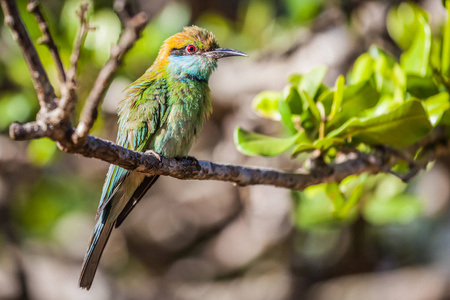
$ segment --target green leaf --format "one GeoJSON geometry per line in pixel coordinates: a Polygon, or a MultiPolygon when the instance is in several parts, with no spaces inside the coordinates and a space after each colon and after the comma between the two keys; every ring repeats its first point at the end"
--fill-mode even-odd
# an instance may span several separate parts
{"type": "MultiPolygon", "coordinates": [[[[333,129],[338,127],[348,120],[352,117],[356,116],[361,113],[367,109],[374,107],[377,103],[379,99],[380,95],[378,91],[368,82],[363,82],[361,83],[345,87],[344,90],[343,98],[340,110],[333,119],[328,122],[327,126],[327,130],[333,129]]],[[[324,99],[323,103],[324,102],[329,100],[324,99]]],[[[334,99],[334,96],[329,98],[334,99]]]]}
{"type": "Polygon", "coordinates": [[[315,98],[314,98],[317,103],[319,98],[322,94],[323,94],[330,91],[328,87],[325,84],[321,83],[316,93],[315,98]]]}
{"type": "Polygon", "coordinates": [[[442,59],[441,61],[442,65],[442,74],[447,77],[450,77],[450,1],[446,1],[445,5],[447,12],[447,19],[444,27],[443,34],[442,59]]]}
{"type": "Polygon", "coordinates": [[[419,15],[417,19],[419,24],[417,33],[414,39],[410,48],[405,52],[401,56],[400,60],[402,68],[404,69],[406,73],[418,75],[423,77],[426,76],[429,71],[429,67],[431,47],[431,43],[432,39],[430,27],[424,15],[419,15]]]}
{"type": "Polygon", "coordinates": [[[413,42],[415,36],[420,25],[416,19],[421,15],[425,15],[425,13],[417,4],[409,2],[402,2],[399,6],[391,9],[388,14],[386,21],[386,25],[388,32],[391,37],[401,48],[405,50],[409,48],[413,42]]]}
{"type": "Polygon", "coordinates": [[[328,118],[330,120],[334,118],[334,117],[341,107],[342,100],[343,100],[345,84],[345,79],[342,75],[337,78],[335,85],[335,89],[332,106],[331,108],[331,112],[328,118]]]}
{"type": "Polygon", "coordinates": [[[288,129],[291,134],[295,134],[297,131],[292,121],[292,116],[289,104],[282,100],[278,102],[278,110],[281,115],[281,120],[284,126],[288,129]]]}
{"type": "Polygon", "coordinates": [[[303,101],[307,102],[308,103],[308,107],[315,119],[319,122],[322,120],[320,112],[316,105],[316,104],[312,98],[305,92],[303,90],[299,90],[300,95],[303,101]]]}
{"type": "Polygon", "coordinates": [[[448,110],[444,112],[438,124],[441,125],[450,126],[450,110],[448,110]]]}
{"type": "Polygon", "coordinates": [[[314,131],[316,126],[317,121],[316,123],[315,119],[310,110],[304,110],[300,116],[300,123],[301,127],[307,131],[308,133],[313,134],[314,131]]]}
{"type": "Polygon", "coordinates": [[[340,138],[330,138],[324,137],[324,138],[314,141],[313,146],[317,149],[319,149],[323,151],[327,150],[332,147],[338,145],[342,144],[346,141],[344,139],[340,138]]]}
{"type": "Polygon", "coordinates": [[[279,155],[287,150],[294,145],[299,136],[299,134],[294,135],[290,137],[284,138],[277,138],[247,131],[238,127],[237,127],[234,133],[234,142],[238,150],[242,153],[248,155],[275,156],[279,155]]]}
{"type": "Polygon", "coordinates": [[[374,45],[369,48],[369,52],[368,52],[375,61],[380,60],[385,62],[383,64],[387,66],[388,68],[392,68],[396,62],[394,58],[389,54],[382,49],[374,45]]]}
{"type": "Polygon", "coordinates": [[[370,118],[385,115],[405,102],[404,101],[403,99],[397,99],[394,97],[388,95],[384,95],[382,94],[377,104],[377,105],[372,108],[366,110],[361,114],[357,117],[366,118],[370,118]]]}
{"type": "Polygon", "coordinates": [[[317,102],[321,102],[325,110],[325,115],[329,115],[331,113],[331,109],[334,95],[334,91],[333,91],[328,90],[323,92],[318,96],[317,101],[317,102]]]}
{"type": "Polygon", "coordinates": [[[297,138],[295,141],[296,144],[305,143],[312,143],[312,140],[310,139],[308,135],[305,131],[302,131],[298,133],[297,138]]]}
{"type": "Polygon", "coordinates": [[[313,145],[311,139],[310,139],[305,131],[303,131],[299,133],[295,143],[296,146],[292,152],[291,156],[294,157],[298,155],[298,154],[302,152],[311,151],[316,149],[313,145]]]}
{"type": "Polygon", "coordinates": [[[350,138],[369,144],[376,145],[383,144],[399,146],[403,146],[411,144],[417,141],[428,133],[432,128],[427,115],[421,102],[416,100],[411,100],[404,103],[395,109],[384,115],[375,117],[361,118],[353,118],[334,131],[330,132],[327,136],[329,138],[333,137],[350,138]]]}
{"type": "Polygon", "coordinates": [[[301,74],[293,74],[288,77],[288,82],[292,85],[296,87],[298,87],[298,86],[300,83],[303,77],[303,75],[301,74]]]}
{"type": "Polygon", "coordinates": [[[369,80],[373,73],[373,67],[374,61],[370,55],[369,53],[364,53],[358,57],[354,64],[353,68],[349,77],[349,83],[354,84],[362,82],[369,80]]]}
{"type": "Polygon", "coordinates": [[[305,74],[300,82],[298,86],[298,89],[300,92],[303,91],[313,100],[318,90],[322,83],[324,77],[327,71],[327,67],[323,66],[320,66],[305,74]]]}
{"type": "Polygon", "coordinates": [[[274,120],[281,120],[281,115],[279,111],[279,102],[281,99],[281,92],[277,91],[264,91],[256,95],[252,103],[253,110],[263,117],[265,117],[274,120]]]}
{"type": "Polygon", "coordinates": [[[444,55],[441,50],[443,50],[443,40],[440,38],[433,37],[432,41],[430,59],[431,68],[434,70],[441,70],[442,72],[443,67],[441,59],[444,55]]]}
{"type": "Polygon", "coordinates": [[[284,91],[284,95],[283,95],[286,102],[289,106],[291,113],[294,114],[300,115],[307,107],[307,103],[303,103],[301,98],[298,92],[296,87],[292,86],[288,86],[284,91]]]}
{"type": "Polygon", "coordinates": [[[398,88],[400,88],[402,92],[406,91],[407,85],[407,78],[405,73],[399,64],[396,63],[392,71],[392,76],[393,80],[398,88]]]}
{"type": "Polygon", "coordinates": [[[299,154],[299,153],[304,152],[309,152],[317,149],[323,151],[329,150],[331,147],[342,144],[346,141],[345,140],[341,138],[329,138],[325,137],[325,138],[320,139],[313,142],[309,140],[307,141],[301,141],[297,140],[296,145],[298,145],[294,149],[292,153],[293,158],[299,154]]]}
{"type": "Polygon", "coordinates": [[[291,156],[294,157],[295,157],[299,154],[303,152],[309,152],[317,149],[316,148],[312,143],[299,143],[294,149],[292,152],[291,156]]]}
{"type": "Polygon", "coordinates": [[[413,96],[419,98],[426,98],[436,94],[440,92],[434,81],[432,77],[425,77],[425,78],[414,75],[407,75],[407,91],[413,96]]]}
{"type": "Polygon", "coordinates": [[[449,94],[446,92],[442,92],[438,94],[431,97],[430,97],[424,101],[424,103],[427,109],[431,124],[434,126],[439,123],[445,111],[447,111],[450,107],[449,94]]]}
{"type": "Polygon", "coordinates": [[[395,60],[389,55],[385,52],[380,49],[375,47],[371,47],[369,51],[374,59],[374,67],[373,65],[374,72],[374,76],[376,87],[379,92],[384,93],[393,94],[395,90],[395,84],[394,80],[393,70],[396,64],[395,60]]]}

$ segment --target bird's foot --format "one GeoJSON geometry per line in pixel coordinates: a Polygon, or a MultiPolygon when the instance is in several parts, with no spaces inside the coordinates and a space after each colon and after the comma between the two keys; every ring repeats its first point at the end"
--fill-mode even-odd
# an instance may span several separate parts
{"type": "Polygon", "coordinates": [[[181,157],[183,161],[184,164],[188,164],[190,165],[194,164],[198,164],[198,160],[194,157],[190,156],[184,156],[182,157],[181,157]]]}
{"type": "Polygon", "coordinates": [[[145,151],[145,154],[147,154],[151,155],[157,159],[158,159],[159,162],[163,161],[161,159],[161,158],[160,154],[155,151],[151,149],[152,150],[149,150],[145,151]]]}

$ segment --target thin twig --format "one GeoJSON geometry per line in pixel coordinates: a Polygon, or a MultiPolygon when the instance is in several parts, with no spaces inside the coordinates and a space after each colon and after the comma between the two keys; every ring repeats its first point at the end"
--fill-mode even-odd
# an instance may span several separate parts
{"type": "Polygon", "coordinates": [[[97,78],[91,91],[89,94],[82,112],[79,123],[72,137],[75,144],[81,144],[85,142],[87,136],[97,117],[97,109],[103,95],[110,83],[113,75],[120,65],[124,54],[132,47],[139,37],[148,20],[146,14],[140,13],[130,19],[120,36],[117,44],[111,48],[111,56],[99,73],[97,78]]]}
{"type": "Polygon", "coordinates": [[[89,8],[89,3],[83,3],[80,7],[80,9],[77,13],[80,19],[80,27],[76,38],[74,42],[73,50],[70,59],[70,64],[69,69],[67,74],[67,78],[66,82],[62,88],[62,96],[60,104],[60,107],[63,112],[62,118],[66,119],[69,117],[76,102],[76,81],[77,67],[81,52],[82,47],[86,38],[87,34],[90,29],[87,17],[87,12],[89,8]]]}
{"type": "Polygon", "coordinates": [[[49,49],[51,55],[56,65],[58,73],[58,77],[60,82],[60,86],[62,86],[66,80],[66,76],[64,67],[61,59],[56,45],[54,41],[50,32],[48,24],[45,19],[42,13],[36,0],[30,0],[27,6],[28,12],[33,13],[38,23],[40,29],[42,33],[42,37],[38,39],[38,42],[46,45],[49,49]]]}
{"type": "Polygon", "coordinates": [[[3,10],[5,24],[11,28],[14,40],[18,43],[28,67],[39,101],[42,113],[53,109],[56,107],[54,90],[49,80],[46,72],[39,57],[32,41],[25,27],[21,18],[15,1],[9,0],[0,0],[0,3],[3,10]]]}
{"type": "Polygon", "coordinates": [[[127,1],[125,0],[115,0],[113,4],[113,7],[123,26],[126,27],[127,23],[130,18],[130,15],[126,9],[126,5],[127,1]]]}

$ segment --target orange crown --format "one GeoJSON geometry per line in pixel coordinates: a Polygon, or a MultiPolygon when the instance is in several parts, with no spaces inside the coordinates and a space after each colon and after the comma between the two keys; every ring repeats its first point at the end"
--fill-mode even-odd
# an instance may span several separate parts
{"type": "Polygon", "coordinates": [[[180,49],[190,44],[194,44],[199,50],[203,52],[208,51],[213,48],[218,48],[218,43],[217,43],[214,35],[209,31],[194,25],[193,26],[185,27],[182,32],[180,32],[166,39],[164,43],[160,49],[159,53],[154,65],[158,65],[166,63],[166,59],[170,54],[171,50],[176,49],[180,49]]]}

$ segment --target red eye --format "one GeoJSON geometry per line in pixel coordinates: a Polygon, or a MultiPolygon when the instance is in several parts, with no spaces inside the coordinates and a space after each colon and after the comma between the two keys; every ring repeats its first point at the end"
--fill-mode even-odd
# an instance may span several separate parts
{"type": "Polygon", "coordinates": [[[194,53],[196,51],[196,47],[195,46],[191,44],[190,46],[189,44],[186,48],[187,52],[190,53],[194,53]]]}

